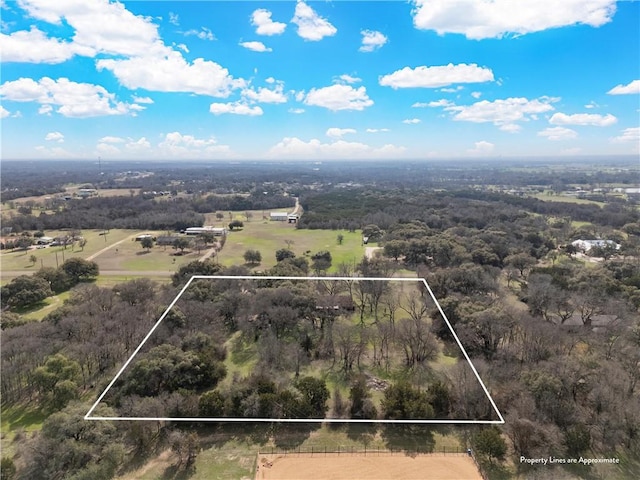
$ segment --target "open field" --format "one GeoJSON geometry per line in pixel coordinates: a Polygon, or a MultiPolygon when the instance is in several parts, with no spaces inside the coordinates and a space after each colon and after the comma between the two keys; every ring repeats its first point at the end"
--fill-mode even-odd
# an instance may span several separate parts
{"type": "Polygon", "coordinates": [[[365,254],[365,248],[361,242],[361,232],[349,232],[345,230],[297,230],[295,225],[276,221],[244,221],[244,229],[230,232],[224,247],[218,254],[218,259],[221,264],[226,266],[244,264],[243,254],[246,250],[251,249],[260,251],[262,255],[262,263],[256,268],[260,270],[276,265],[275,252],[288,247],[285,241],[292,240],[291,249],[298,257],[304,256],[305,252],[315,253],[322,250],[330,250],[332,257],[332,272],[341,263],[358,264],[365,254]],[[339,246],[337,239],[338,234],[343,234],[343,243],[339,246]]]}
{"type": "Polygon", "coordinates": [[[541,194],[531,195],[534,198],[544,201],[562,202],[566,203],[585,204],[592,204],[597,205],[601,207],[606,203],[597,201],[569,196],[557,195],[554,194],[550,195],[546,193],[539,193],[541,194]]]}
{"type": "Polygon", "coordinates": [[[257,473],[255,479],[260,480],[307,480],[386,480],[390,479],[417,480],[437,479],[442,480],[481,480],[482,478],[472,459],[465,454],[442,455],[438,454],[424,454],[413,456],[386,453],[322,454],[265,455],[259,454],[257,473]]]}

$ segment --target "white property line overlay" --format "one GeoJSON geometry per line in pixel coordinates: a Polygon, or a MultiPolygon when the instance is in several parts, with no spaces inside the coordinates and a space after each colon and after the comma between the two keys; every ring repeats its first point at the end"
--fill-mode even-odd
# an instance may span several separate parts
{"type": "Polygon", "coordinates": [[[364,277],[306,277],[284,276],[265,276],[193,275],[170,304],[132,354],[120,369],[84,417],[84,420],[113,420],[164,421],[193,422],[254,422],[319,423],[376,423],[419,424],[505,424],[504,419],[477,371],[430,287],[424,278],[364,277]],[[317,418],[307,419],[240,418],[205,418],[197,417],[193,418],[181,417],[114,417],[90,416],[104,397],[138,353],[194,279],[227,279],[250,280],[308,280],[355,281],[381,281],[422,282],[427,289],[474,374],[500,420],[465,420],[433,419],[429,420],[417,419],[382,420],[317,418]]]}

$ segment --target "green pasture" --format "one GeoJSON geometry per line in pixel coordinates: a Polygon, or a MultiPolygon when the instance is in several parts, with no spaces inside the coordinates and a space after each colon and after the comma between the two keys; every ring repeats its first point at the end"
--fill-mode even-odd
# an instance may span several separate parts
{"type": "MultiPolygon", "coordinates": [[[[139,231],[114,229],[103,235],[104,230],[81,230],[81,234],[87,242],[83,249],[77,245],[59,246],[38,249],[34,247],[25,251],[4,251],[0,256],[0,264],[2,271],[19,271],[29,274],[34,272],[43,267],[58,267],[65,259],[73,257],[87,258],[96,254],[103,249],[110,247],[117,242],[140,233],[139,231]],[[30,260],[31,255],[35,255],[37,260],[34,265],[30,260]]],[[[59,231],[45,231],[45,236],[55,237],[67,234],[69,232],[59,231]]]]}
{"type": "Polygon", "coordinates": [[[580,198],[568,196],[559,195],[544,193],[539,193],[531,196],[540,200],[545,201],[559,202],[581,204],[592,204],[597,205],[601,207],[606,204],[603,202],[595,201],[587,199],[580,198]]]}
{"type": "Polygon", "coordinates": [[[7,407],[3,406],[1,420],[0,424],[1,436],[0,450],[2,451],[2,455],[11,457],[15,452],[15,442],[19,441],[16,437],[17,432],[22,431],[26,434],[32,432],[40,430],[45,419],[47,418],[48,414],[40,410],[30,408],[24,404],[20,404],[15,406],[7,407]]]}
{"type": "Polygon", "coordinates": [[[338,265],[342,263],[355,264],[360,262],[365,253],[365,248],[362,244],[362,237],[360,232],[349,232],[345,230],[316,230],[296,229],[294,224],[289,224],[285,222],[254,220],[248,222],[244,221],[244,229],[229,232],[225,245],[218,255],[218,261],[223,265],[227,266],[244,264],[243,254],[249,249],[261,251],[262,257],[262,263],[255,268],[259,270],[270,268],[276,264],[275,252],[280,249],[287,249],[287,241],[292,241],[291,250],[299,257],[303,257],[307,251],[310,255],[323,250],[328,250],[332,256],[332,266],[331,271],[336,271],[338,265]],[[340,233],[344,236],[342,245],[338,244],[337,237],[340,233]]]}

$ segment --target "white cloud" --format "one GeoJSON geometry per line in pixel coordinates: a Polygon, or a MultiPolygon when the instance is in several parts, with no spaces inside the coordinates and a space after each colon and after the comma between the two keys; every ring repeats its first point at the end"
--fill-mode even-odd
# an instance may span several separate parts
{"type": "Polygon", "coordinates": [[[366,131],[367,133],[371,133],[386,132],[391,131],[387,128],[382,128],[378,129],[372,128],[367,128],[366,131]]]}
{"type": "Polygon", "coordinates": [[[57,39],[48,37],[36,27],[33,25],[29,31],[18,31],[7,35],[0,33],[0,42],[2,45],[2,62],[42,63],[53,64],[61,63],[73,57],[76,51],[75,45],[70,42],[63,42],[57,39]]]}
{"type": "Polygon", "coordinates": [[[577,138],[578,134],[573,130],[568,128],[562,127],[550,127],[538,132],[538,136],[546,137],[550,140],[555,141],[571,139],[577,138]]]}
{"type": "Polygon", "coordinates": [[[0,118],[5,118],[9,116],[10,116],[10,112],[2,106],[0,104],[0,118]]]}
{"type": "Polygon", "coordinates": [[[305,110],[301,108],[291,108],[287,111],[290,113],[297,114],[301,114],[305,112],[305,110]]]}
{"type": "Polygon", "coordinates": [[[339,83],[339,82],[343,82],[349,84],[357,83],[362,81],[361,78],[355,77],[348,74],[343,74],[333,80],[335,81],[339,83]]]}
{"type": "Polygon", "coordinates": [[[582,152],[582,148],[578,147],[572,147],[568,148],[562,149],[560,153],[564,155],[576,155],[582,152]]]}
{"type": "Polygon", "coordinates": [[[471,96],[476,99],[480,98],[482,94],[481,92],[475,91],[471,93],[471,96]]]}
{"type": "Polygon", "coordinates": [[[509,124],[504,124],[499,127],[500,130],[510,133],[516,133],[520,131],[521,131],[522,127],[518,124],[508,123],[509,124]]]}
{"type": "Polygon", "coordinates": [[[446,107],[454,105],[453,102],[450,101],[446,99],[440,99],[440,100],[428,102],[417,102],[412,105],[412,108],[422,108],[429,107],[433,108],[438,107],[446,107]]]}
{"type": "Polygon", "coordinates": [[[457,83],[476,83],[493,81],[494,77],[491,69],[483,67],[479,67],[475,64],[459,64],[457,65],[449,64],[445,66],[420,66],[413,69],[409,67],[405,67],[390,74],[380,77],[379,82],[381,86],[389,86],[395,89],[400,88],[435,88],[457,83]]]}
{"type": "Polygon", "coordinates": [[[51,158],[59,158],[63,159],[76,158],[79,156],[60,147],[51,147],[51,148],[43,146],[36,146],[34,150],[38,151],[39,155],[44,156],[51,158]]]}
{"type": "Polygon", "coordinates": [[[99,143],[122,143],[126,140],[120,137],[110,136],[105,136],[98,140],[99,143]]]}
{"type": "Polygon", "coordinates": [[[270,52],[273,50],[272,49],[265,46],[262,42],[254,41],[250,41],[248,42],[240,42],[239,45],[247,49],[257,52],[270,52]]]}
{"type": "Polygon", "coordinates": [[[76,53],[92,57],[99,53],[122,55],[145,55],[153,45],[159,42],[158,28],[148,17],[134,15],[120,3],[112,3],[106,0],[90,1],[92,2],[69,0],[65,1],[35,0],[20,0],[19,5],[33,18],[57,25],[62,24],[63,18],[74,31],[72,40],[76,53]]]}
{"type": "Polygon", "coordinates": [[[162,157],[173,158],[177,157],[186,158],[203,158],[220,157],[224,158],[234,156],[228,145],[219,145],[214,137],[206,139],[200,139],[190,135],[184,135],[176,131],[167,134],[162,142],[158,144],[159,154],[162,157]]]}
{"type": "Polygon", "coordinates": [[[132,98],[134,102],[142,104],[152,104],[155,102],[149,97],[139,97],[135,95],[132,95],[132,98]]]}
{"type": "Polygon", "coordinates": [[[201,40],[205,40],[214,41],[216,38],[210,29],[202,26],[200,30],[192,29],[185,32],[184,33],[185,36],[195,36],[201,40]]]}
{"type": "Polygon", "coordinates": [[[47,104],[43,105],[41,105],[38,110],[38,113],[44,115],[50,116],[52,111],[53,111],[53,107],[51,105],[47,104]]]}
{"type": "Polygon", "coordinates": [[[407,124],[417,124],[421,122],[421,120],[416,118],[411,118],[413,119],[406,119],[402,121],[402,123],[407,124]]]}
{"type": "Polygon", "coordinates": [[[454,93],[460,91],[464,89],[464,87],[459,85],[460,86],[454,87],[441,88],[439,91],[447,93],[454,93]]]}
{"type": "Polygon", "coordinates": [[[254,116],[258,116],[263,114],[263,110],[258,106],[250,106],[245,103],[239,102],[232,103],[211,103],[209,111],[215,115],[228,114],[243,115],[254,116]]]}
{"type": "Polygon", "coordinates": [[[0,96],[5,99],[20,102],[36,102],[42,105],[39,113],[51,113],[54,104],[59,107],[56,111],[64,116],[81,118],[108,115],[120,115],[130,113],[132,109],[130,104],[117,101],[114,94],[109,92],[101,86],[85,83],[75,83],[63,77],[56,80],[44,77],[38,81],[28,78],[21,78],[17,80],[6,82],[0,86],[0,96]]]}
{"type": "Polygon", "coordinates": [[[326,132],[326,136],[327,136],[331,138],[340,138],[345,135],[348,134],[353,134],[357,133],[355,129],[349,128],[341,129],[343,128],[331,127],[333,128],[329,128],[326,132]]]}
{"type": "Polygon", "coordinates": [[[387,43],[388,39],[385,35],[378,31],[363,30],[360,32],[363,37],[362,40],[362,44],[358,51],[363,52],[372,52],[375,50],[380,48],[387,43]]]}
{"type": "Polygon", "coordinates": [[[169,22],[174,25],[177,26],[179,26],[179,18],[178,14],[172,13],[174,12],[169,12],[169,22]]]}
{"type": "Polygon", "coordinates": [[[435,31],[441,35],[448,33],[456,33],[463,34],[470,39],[500,38],[508,34],[524,34],[541,31],[548,29],[578,24],[583,24],[598,27],[611,21],[616,9],[616,0],[538,0],[534,1],[490,0],[416,0],[416,7],[413,11],[415,28],[435,31]]]}
{"type": "Polygon", "coordinates": [[[254,102],[263,103],[287,103],[287,98],[283,91],[283,86],[280,82],[273,90],[261,87],[257,91],[251,88],[244,89],[242,92],[242,96],[254,102]]]}
{"type": "Polygon", "coordinates": [[[635,142],[636,146],[640,143],[640,127],[634,127],[630,128],[623,129],[622,135],[613,138],[610,140],[614,143],[618,143],[635,142]]]}
{"type": "Polygon", "coordinates": [[[366,94],[366,88],[362,86],[356,89],[348,85],[335,84],[331,86],[317,89],[313,88],[309,92],[304,98],[304,102],[306,105],[323,107],[333,111],[346,110],[356,110],[360,111],[370,106],[374,103],[366,94]]]}
{"type": "Polygon", "coordinates": [[[474,148],[466,151],[473,155],[484,155],[492,153],[494,149],[495,145],[489,142],[482,140],[484,141],[474,142],[474,148]]]}
{"type": "Polygon", "coordinates": [[[626,85],[620,84],[608,91],[607,93],[611,95],[632,94],[640,94],[640,80],[634,80],[626,85]]]}
{"type": "Polygon", "coordinates": [[[337,33],[337,29],[325,19],[319,16],[314,10],[301,0],[299,0],[296,5],[294,16],[291,21],[298,26],[297,34],[305,40],[314,41],[318,41],[327,36],[332,36],[337,33]]]}
{"type": "Polygon", "coordinates": [[[599,106],[596,102],[592,101],[587,104],[584,105],[584,108],[589,109],[593,109],[599,107],[599,106]]]}
{"type": "Polygon", "coordinates": [[[54,141],[59,143],[63,143],[64,141],[64,136],[62,133],[55,131],[57,132],[51,132],[46,135],[45,138],[46,141],[54,141]]]}
{"type": "Polygon", "coordinates": [[[605,127],[617,123],[617,118],[610,114],[605,115],[595,114],[577,114],[569,115],[559,112],[556,113],[550,118],[549,123],[556,125],[585,125],[605,127]]]}
{"type": "Polygon", "coordinates": [[[105,155],[120,155],[121,153],[120,149],[111,144],[105,143],[98,143],[96,147],[96,150],[98,154],[105,155]]]}
{"type": "Polygon", "coordinates": [[[271,77],[269,77],[265,79],[265,82],[269,84],[271,84],[276,83],[276,82],[275,78],[271,77]]]}
{"type": "Polygon", "coordinates": [[[185,52],[185,53],[189,53],[189,51],[188,47],[184,44],[180,43],[182,44],[179,44],[175,45],[176,47],[177,48],[185,52]]]}
{"type": "Polygon", "coordinates": [[[559,100],[558,98],[542,97],[538,99],[530,100],[526,98],[515,98],[499,99],[492,102],[485,100],[466,106],[458,106],[454,105],[443,108],[446,111],[455,112],[453,119],[459,121],[465,121],[477,123],[482,123],[491,122],[498,126],[531,119],[535,119],[536,114],[547,112],[555,109],[551,104],[559,100]]]}
{"type": "Polygon", "coordinates": [[[272,147],[268,152],[267,156],[271,158],[280,158],[284,157],[306,159],[308,158],[313,159],[358,159],[381,158],[396,158],[405,153],[407,148],[390,144],[377,148],[358,142],[348,142],[341,140],[330,143],[323,143],[317,139],[312,139],[306,142],[296,137],[285,137],[282,141],[272,147]]]}
{"type": "Polygon", "coordinates": [[[150,142],[144,137],[142,137],[136,141],[130,139],[126,144],[125,147],[128,151],[135,152],[139,152],[149,150],[151,147],[150,142]]]}
{"type": "Polygon", "coordinates": [[[265,35],[269,36],[282,34],[286,28],[286,23],[275,22],[271,19],[272,13],[265,9],[256,9],[251,16],[251,22],[256,28],[256,33],[260,35],[265,35]]]}
{"type": "Polygon", "coordinates": [[[165,49],[162,55],[157,56],[152,54],[142,57],[135,57],[127,59],[107,59],[97,60],[96,65],[98,70],[106,69],[111,71],[118,79],[121,84],[130,89],[144,89],[153,91],[172,92],[183,92],[220,97],[227,97],[233,89],[244,86],[244,80],[232,78],[227,69],[214,62],[198,58],[191,63],[187,62],[180,52],[165,49]]]}

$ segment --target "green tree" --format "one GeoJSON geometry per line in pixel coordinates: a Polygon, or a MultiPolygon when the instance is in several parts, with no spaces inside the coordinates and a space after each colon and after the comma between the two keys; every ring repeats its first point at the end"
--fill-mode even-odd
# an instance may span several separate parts
{"type": "Polygon", "coordinates": [[[329,391],[326,386],[326,384],[323,380],[309,376],[306,376],[299,379],[295,384],[296,388],[301,392],[303,401],[307,403],[310,408],[310,418],[324,418],[325,414],[328,409],[327,402],[330,396],[329,391]]]}
{"type": "Polygon", "coordinates": [[[98,264],[92,261],[82,259],[74,256],[73,258],[67,259],[60,267],[73,281],[75,283],[92,280],[99,275],[99,269],[98,264]]]}
{"type": "Polygon", "coordinates": [[[37,262],[37,258],[36,255],[32,254],[31,256],[30,254],[29,260],[33,266],[37,262]]]}
{"type": "Polygon", "coordinates": [[[295,258],[295,253],[289,249],[280,249],[275,252],[276,262],[280,262],[288,258],[295,258]]]}
{"type": "Polygon", "coordinates": [[[473,445],[476,452],[477,453],[488,458],[491,464],[494,459],[499,460],[503,460],[507,450],[506,443],[502,437],[498,428],[494,427],[490,427],[482,430],[476,433],[473,438],[473,445]]]}
{"type": "Polygon", "coordinates": [[[51,289],[55,293],[59,293],[70,289],[74,285],[74,281],[62,268],[44,267],[37,272],[35,276],[42,278],[47,281],[51,289]]]}
{"type": "Polygon", "coordinates": [[[434,415],[433,409],[429,403],[429,399],[427,393],[405,381],[401,381],[386,388],[384,392],[384,397],[381,403],[385,419],[431,419],[434,415]]]}
{"type": "Polygon", "coordinates": [[[260,263],[262,259],[261,253],[257,250],[252,250],[250,249],[246,251],[245,252],[243,256],[244,259],[247,264],[256,264],[256,265],[260,263]]]}
{"type": "Polygon", "coordinates": [[[199,400],[199,414],[204,417],[215,418],[221,417],[224,415],[225,407],[225,399],[219,391],[215,390],[211,390],[202,394],[199,400]]]}
{"type": "Polygon", "coordinates": [[[377,411],[371,400],[371,394],[368,386],[367,386],[365,377],[360,374],[352,383],[349,390],[350,408],[350,418],[355,419],[375,419],[377,416],[377,411]]]}
{"type": "Polygon", "coordinates": [[[40,302],[52,294],[51,289],[47,281],[40,277],[23,275],[15,278],[5,286],[1,288],[1,300],[3,306],[16,307],[26,307],[40,302]]]}
{"type": "Polygon", "coordinates": [[[143,237],[141,241],[141,247],[147,250],[148,251],[153,247],[154,243],[152,238],[150,237],[143,237]]]}
{"type": "Polygon", "coordinates": [[[10,457],[2,457],[0,464],[0,475],[3,480],[12,480],[16,478],[16,474],[17,472],[16,467],[13,461],[10,457]]]}
{"type": "Polygon", "coordinates": [[[181,253],[184,253],[184,250],[189,247],[190,243],[189,239],[188,239],[184,237],[179,237],[174,240],[173,245],[174,249],[179,249],[181,253]]]}
{"type": "Polygon", "coordinates": [[[518,253],[516,254],[510,255],[505,258],[505,263],[512,266],[518,270],[521,277],[524,277],[525,270],[536,265],[537,261],[534,257],[525,253],[518,253]]]}
{"type": "Polygon", "coordinates": [[[316,253],[311,257],[312,261],[312,267],[317,273],[328,270],[331,266],[332,260],[331,253],[328,251],[321,251],[316,253]]]}
{"type": "Polygon", "coordinates": [[[342,234],[338,234],[337,237],[337,243],[338,245],[342,245],[344,240],[344,235],[342,234]]]}
{"type": "Polygon", "coordinates": [[[220,273],[223,268],[212,260],[201,261],[196,260],[180,267],[177,272],[172,275],[172,284],[177,287],[185,283],[194,275],[215,275],[220,273]]]}
{"type": "Polygon", "coordinates": [[[229,230],[231,230],[232,231],[237,228],[243,228],[244,225],[242,221],[238,220],[233,220],[228,224],[229,230]]]}

